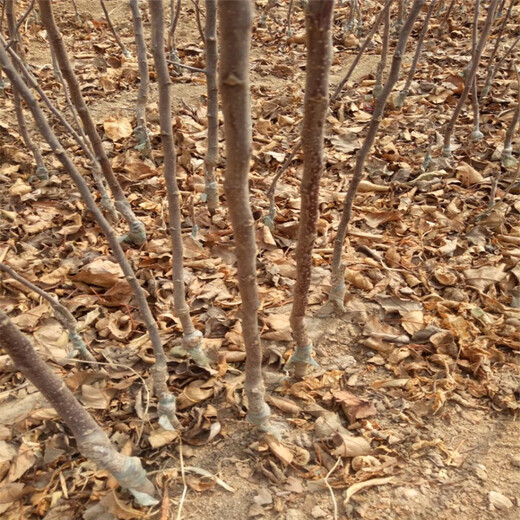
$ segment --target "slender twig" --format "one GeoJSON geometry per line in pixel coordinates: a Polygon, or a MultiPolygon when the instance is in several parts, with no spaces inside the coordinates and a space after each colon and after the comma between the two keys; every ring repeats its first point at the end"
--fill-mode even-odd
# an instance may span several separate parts
{"type": "Polygon", "coordinates": [[[149,78],[148,62],[141,14],[139,6],[139,0],[130,0],[137,56],[140,79],[136,105],[136,127],[134,132],[138,144],[136,148],[140,151],[143,156],[152,159],[152,149],[147,125],[146,114],[146,108],[148,96],[149,78]]]}
{"type": "MultiPolygon", "coordinates": [[[[477,141],[483,138],[483,134],[480,130],[480,111],[478,95],[478,86],[477,75],[476,73],[473,79],[472,96],[473,120],[473,129],[471,135],[471,140],[477,141]]],[[[477,46],[478,32],[478,20],[480,12],[480,0],[475,0],[475,7],[472,31],[472,60],[474,60],[477,46]]]]}
{"type": "Polygon", "coordinates": [[[341,265],[343,246],[352,213],[353,205],[357,190],[362,179],[365,162],[369,152],[373,145],[384,111],[387,100],[394,86],[398,79],[405,48],[416,19],[426,0],[414,0],[406,21],[400,32],[398,40],[393,56],[392,63],[387,80],[380,95],[376,100],[375,106],[366,136],[362,146],[357,155],[353,174],[344,202],[343,210],[334,244],[334,249],[332,263],[332,285],[329,297],[329,304],[334,309],[344,310],[343,300],[346,289],[344,279],[344,269],[341,265]]]}
{"type": "Polygon", "coordinates": [[[512,154],[512,140],[520,120],[520,76],[518,72],[518,69],[515,65],[515,72],[517,81],[518,95],[517,104],[514,111],[512,119],[507,129],[504,141],[504,145],[501,160],[502,165],[506,168],[513,167],[516,163],[517,159],[514,158],[512,154]]]}
{"type": "Polygon", "coordinates": [[[70,62],[61,34],[53,16],[52,5],[48,0],[39,0],[40,14],[48,35],[50,43],[53,47],[62,74],[69,88],[71,99],[83,124],[86,133],[90,140],[93,149],[97,157],[104,176],[114,196],[116,207],[128,223],[130,231],[121,240],[137,245],[141,245],[146,242],[146,233],[143,223],[137,219],[115,175],[95,123],[83,97],[81,86],[70,62]]]}
{"type": "MultiPolygon", "coordinates": [[[[62,84],[66,101],[72,113],[78,128],[77,132],[70,124],[65,117],[55,106],[41,87],[35,77],[29,70],[21,58],[10,48],[9,53],[13,61],[23,75],[27,83],[38,92],[42,101],[46,104],[48,108],[74,139],[86,155],[90,162],[93,176],[101,196],[101,204],[107,211],[109,216],[113,222],[117,221],[118,217],[113,203],[105,188],[99,164],[93,152],[89,141],[84,133],[82,125],[77,121],[75,108],[70,101],[66,85],[62,84]]],[[[61,73],[58,68],[58,77],[62,79],[61,73]]],[[[51,57],[55,55],[51,52],[51,57]]]]}
{"type": "Polygon", "coordinates": [[[7,265],[0,263],[0,269],[14,279],[39,295],[49,303],[53,309],[56,318],[69,333],[69,338],[73,346],[76,353],[80,353],[88,362],[95,361],[95,359],[89,351],[85,343],[79,334],[77,328],[77,321],[66,307],[59,303],[57,297],[48,293],[17,273],[7,265]]]}
{"type": "Polygon", "coordinates": [[[217,5],[216,0],[206,0],[205,48],[206,56],[206,64],[205,68],[207,81],[207,120],[208,124],[207,151],[205,158],[205,189],[206,203],[210,214],[214,215],[217,210],[219,201],[218,194],[218,186],[215,177],[215,169],[218,163],[219,156],[218,139],[218,97],[217,74],[217,62],[218,58],[217,51],[217,5]]]}
{"type": "Polygon", "coordinates": [[[118,46],[119,46],[123,54],[128,59],[131,55],[122,41],[115,27],[112,22],[110,15],[106,7],[104,0],[100,0],[100,3],[105,16],[105,18],[118,46]]]}
{"type": "Polygon", "coordinates": [[[431,18],[433,14],[435,6],[437,5],[437,0],[432,0],[429,7],[418,41],[416,43],[416,49],[411,67],[410,68],[405,85],[401,90],[398,95],[395,102],[396,106],[401,107],[404,103],[405,100],[408,95],[410,87],[414,77],[421,53],[426,34],[429,28],[431,18]]]}
{"type": "Polygon", "coordinates": [[[377,66],[375,79],[375,83],[373,89],[373,94],[374,98],[377,98],[381,92],[383,87],[383,73],[386,65],[388,53],[390,38],[390,9],[388,9],[385,14],[384,18],[383,31],[382,48],[379,61],[377,66]]]}
{"type": "Polygon", "coordinates": [[[447,124],[444,136],[443,150],[443,154],[446,158],[451,156],[451,141],[456,122],[462,110],[464,104],[473,86],[473,84],[484,48],[493,23],[495,11],[497,6],[498,0],[491,0],[483,29],[479,40],[475,48],[475,51],[471,61],[471,64],[466,76],[466,80],[464,88],[456,105],[451,118],[447,124]]]}
{"type": "Polygon", "coordinates": [[[180,197],[177,181],[177,173],[176,153],[172,129],[173,124],[171,113],[172,109],[171,84],[164,47],[164,11],[163,0],[149,0],[151,18],[152,48],[159,89],[158,99],[161,134],[161,139],[164,155],[164,175],[166,183],[169,220],[168,225],[172,247],[172,263],[173,293],[175,308],[175,312],[181,323],[183,331],[183,345],[193,360],[200,365],[207,365],[209,361],[202,349],[202,333],[194,328],[186,300],[184,278],[183,249],[184,249],[181,230],[181,220],[180,197]]]}
{"type": "MultiPolygon", "coordinates": [[[[13,103],[15,110],[19,131],[23,141],[32,154],[36,164],[36,168],[35,173],[38,178],[43,180],[48,179],[48,171],[45,165],[40,148],[33,140],[29,132],[25,119],[22,103],[17,89],[13,85],[12,89],[13,97],[13,103]]],[[[5,47],[11,48],[16,52],[23,52],[18,40],[18,31],[21,23],[16,24],[16,19],[15,10],[16,4],[15,0],[10,0],[6,2],[6,18],[10,39],[10,43],[5,47]]],[[[23,17],[27,17],[34,4],[34,0],[30,5],[28,10],[23,17]]]]}

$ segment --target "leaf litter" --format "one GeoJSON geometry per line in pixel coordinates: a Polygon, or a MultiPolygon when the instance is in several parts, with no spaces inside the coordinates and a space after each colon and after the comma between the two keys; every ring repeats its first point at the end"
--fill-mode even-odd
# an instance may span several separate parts
{"type": "MultiPolygon", "coordinates": [[[[216,373],[188,364],[174,345],[181,327],[173,312],[162,172],[134,150],[131,132],[137,76],[136,59],[121,59],[100,13],[83,0],[76,2],[85,18],[80,26],[71,13],[56,5],[67,41],[79,63],[78,72],[115,167],[151,236],[139,254],[128,252],[150,297],[166,344],[170,344],[170,383],[179,397],[180,433],[156,428],[142,380],[154,359],[125,280],[78,196],[51,156],[45,156],[54,171],[49,183],[29,183],[31,159],[19,148],[13,112],[6,100],[0,176],[10,187],[3,192],[1,260],[60,298],[82,323],[82,333],[95,357],[109,362],[90,370],[71,361],[66,332],[53,318],[48,305],[7,277],[2,278],[2,309],[8,311],[101,422],[120,449],[141,454],[160,485],[168,489],[165,501],[175,511],[185,484],[190,488],[182,511],[187,519],[203,512],[207,518],[332,518],[331,487],[344,518],[447,518],[451,510],[460,518],[516,518],[520,502],[514,469],[520,448],[517,417],[520,392],[520,274],[520,204],[507,188],[513,172],[503,168],[496,192],[502,199],[489,211],[485,206],[500,168],[496,158],[508,120],[504,115],[517,103],[515,80],[504,72],[497,77],[493,95],[481,102],[484,140],[469,144],[470,119],[461,119],[457,127],[456,161],[434,157],[427,171],[420,170],[431,141],[435,145],[463,86],[461,56],[467,56],[471,26],[458,12],[460,24],[426,44],[410,96],[401,110],[389,105],[359,190],[346,249],[348,297],[345,316],[318,317],[331,283],[328,271],[335,228],[353,164],[373,108],[370,96],[380,41],[364,59],[328,117],[326,146],[327,168],[323,180],[310,302],[314,305],[309,321],[320,367],[303,381],[293,382],[281,370],[293,351],[287,320],[295,276],[294,243],[299,217],[298,185],[300,156],[279,181],[275,199],[277,210],[274,232],[260,222],[268,209],[266,194],[272,177],[299,139],[305,52],[301,11],[293,14],[294,37],[283,38],[284,2],[271,9],[266,28],[255,28],[252,71],[253,132],[252,203],[258,225],[262,333],[270,404],[276,411],[283,437],[260,438],[245,421],[243,352],[232,240],[224,209],[211,220],[196,194],[202,192],[205,121],[200,78],[184,71],[173,80],[177,112],[175,121],[187,256],[185,280],[196,326],[205,330],[216,373]],[[179,451],[187,466],[180,467],[179,451]]],[[[75,449],[54,412],[4,357],[0,357],[0,511],[4,518],[110,518],[146,518],[152,513],[135,509],[129,497],[115,492],[115,482],[83,459],[71,456],[75,449]]],[[[348,8],[339,4],[332,76],[336,83],[356,52],[357,38],[337,37],[348,8]]],[[[179,22],[180,59],[195,67],[203,55],[189,9],[179,22]]],[[[45,37],[37,23],[30,23],[24,36],[31,41],[28,60],[41,65],[50,64],[45,37]]],[[[131,27],[123,7],[109,1],[123,39],[132,42],[131,27]]],[[[152,141],[158,144],[159,132],[153,102],[149,108],[152,141]]],[[[37,72],[42,83],[53,84],[51,68],[41,67],[37,72]]],[[[504,40],[510,39],[520,13],[515,7],[504,40]]]]}

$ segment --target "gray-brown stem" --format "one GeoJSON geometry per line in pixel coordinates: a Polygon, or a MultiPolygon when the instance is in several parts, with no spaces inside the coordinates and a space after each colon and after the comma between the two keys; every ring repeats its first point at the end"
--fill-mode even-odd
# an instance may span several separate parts
{"type": "Polygon", "coordinates": [[[71,430],[76,440],[79,451],[99,467],[108,471],[114,475],[122,487],[127,489],[139,499],[146,499],[146,506],[159,502],[153,497],[156,493],[152,482],[148,479],[139,459],[135,457],[128,457],[119,453],[111,443],[107,436],[91,416],[81,405],[66,385],[42,360],[26,336],[21,333],[10,321],[6,314],[0,311],[0,345],[13,360],[16,367],[44,396],[56,410],[61,418],[71,430]]]}
{"type": "Polygon", "coordinates": [[[302,126],[302,145],[304,161],[303,174],[300,189],[301,205],[297,247],[295,252],[297,275],[293,294],[294,298],[290,321],[294,339],[296,343],[296,350],[289,363],[295,363],[295,377],[303,377],[309,365],[315,364],[311,355],[312,345],[305,323],[305,314],[308,304],[308,296],[311,282],[312,262],[312,253],[316,236],[316,229],[319,213],[319,188],[324,166],[323,155],[324,128],[328,105],[329,73],[332,56],[332,17],[334,0],[310,0],[306,9],[306,44],[307,48],[306,77],[304,104],[304,114],[302,126]]]}
{"type": "Polygon", "coordinates": [[[184,345],[195,362],[202,365],[207,364],[208,360],[202,350],[202,334],[194,328],[185,296],[183,248],[181,225],[180,195],[176,175],[176,153],[172,129],[172,116],[171,82],[164,47],[164,9],[163,0],[149,0],[151,17],[152,43],[152,52],[154,59],[157,76],[159,95],[159,111],[160,117],[161,139],[164,155],[164,173],[167,190],[169,220],[168,225],[172,246],[172,275],[174,287],[173,291],[175,311],[182,325],[184,345]]]}
{"type": "Polygon", "coordinates": [[[85,131],[89,138],[104,175],[116,201],[116,207],[129,225],[129,231],[124,240],[137,245],[141,245],[146,242],[146,233],[143,224],[136,218],[114,173],[100,137],[82,94],[81,87],[70,63],[62,37],[54,18],[51,3],[47,0],[39,0],[39,5],[41,18],[56,56],[61,72],[68,85],[71,99],[84,126],[85,131]]]}
{"type": "Polygon", "coordinates": [[[466,76],[466,80],[464,88],[454,110],[451,118],[447,125],[444,136],[443,150],[443,154],[446,158],[451,156],[451,141],[456,122],[459,116],[463,106],[473,86],[474,79],[476,75],[484,48],[493,23],[495,11],[499,0],[492,0],[489,6],[485,23],[479,40],[475,48],[475,51],[472,57],[471,65],[466,76]]]}
{"type": "Polygon", "coordinates": [[[205,191],[208,210],[211,215],[215,214],[218,207],[219,200],[218,195],[218,186],[215,177],[215,169],[218,163],[218,157],[219,153],[218,144],[218,96],[217,73],[217,20],[216,13],[217,5],[216,0],[206,0],[205,46],[206,58],[206,63],[205,70],[207,82],[207,104],[208,139],[207,152],[205,158],[205,191]]]}
{"type": "Polygon", "coordinates": [[[132,13],[133,24],[140,79],[136,105],[136,122],[135,135],[138,143],[137,147],[141,152],[144,157],[151,158],[152,154],[151,145],[147,126],[146,113],[146,106],[148,97],[149,79],[148,61],[141,14],[139,6],[139,0],[130,0],[130,5],[132,13]]]}
{"type": "Polygon", "coordinates": [[[347,228],[351,218],[353,205],[357,190],[362,179],[365,162],[369,152],[373,145],[383,114],[386,103],[391,92],[399,77],[399,73],[405,48],[415,21],[426,0],[414,0],[406,21],[399,34],[398,41],[393,56],[390,72],[382,91],[376,100],[374,111],[369,126],[367,134],[357,156],[353,174],[345,199],[342,214],[334,244],[333,256],[331,270],[332,284],[329,301],[335,309],[344,310],[343,300],[345,292],[344,269],[341,265],[344,241],[346,236],[347,228]]]}
{"type": "MultiPolygon", "coordinates": [[[[19,130],[23,141],[32,154],[36,164],[36,176],[41,179],[48,179],[48,172],[43,160],[42,154],[38,145],[33,141],[26,124],[21,100],[17,89],[13,87],[13,102],[19,130]]],[[[5,12],[8,29],[10,37],[10,47],[15,52],[20,52],[18,42],[18,27],[16,23],[16,17],[15,12],[16,4],[15,0],[10,0],[5,3],[5,12]]]]}
{"type": "Polygon", "coordinates": [[[246,360],[245,387],[249,406],[248,419],[261,430],[271,429],[269,421],[270,410],[265,401],[265,391],[262,373],[262,350],[259,333],[258,320],[259,299],[256,272],[256,262],[257,254],[254,221],[249,201],[248,174],[249,176],[252,139],[251,104],[249,83],[252,6],[250,0],[219,0],[218,5],[220,56],[219,82],[224,120],[226,157],[227,159],[224,186],[234,238],[237,266],[238,283],[242,304],[241,310],[243,335],[247,356],[246,360]]]}

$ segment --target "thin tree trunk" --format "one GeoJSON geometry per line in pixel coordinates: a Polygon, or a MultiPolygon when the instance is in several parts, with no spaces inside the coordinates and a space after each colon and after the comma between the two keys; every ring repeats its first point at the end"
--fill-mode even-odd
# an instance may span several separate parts
{"type": "Polygon", "coordinates": [[[495,11],[499,0],[492,0],[489,6],[486,20],[472,59],[471,65],[466,76],[466,80],[464,89],[458,101],[451,118],[447,125],[444,136],[443,156],[447,157],[451,157],[451,140],[455,125],[464,104],[473,86],[473,82],[477,72],[485,45],[493,23],[495,11]]]}
{"type": "Polygon", "coordinates": [[[120,38],[118,33],[116,29],[111,20],[110,15],[106,7],[104,0],[100,0],[100,3],[105,16],[106,20],[113,35],[124,56],[128,58],[131,56],[130,52],[126,48],[126,47],[120,38]]]}
{"type": "MultiPolygon", "coordinates": [[[[48,179],[48,171],[44,163],[42,154],[39,146],[35,143],[31,137],[25,121],[22,103],[17,89],[13,87],[13,102],[19,130],[23,141],[33,156],[36,164],[36,168],[35,173],[38,178],[43,180],[48,179]]],[[[15,0],[7,0],[5,3],[5,13],[10,39],[10,47],[16,52],[21,52],[18,42],[18,30],[15,13],[16,9],[16,4],[15,0]]]]}
{"type": "Polygon", "coordinates": [[[316,364],[312,357],[312,342],[309,337],[305,323],[305,314],[308,303],[308,296],[311,282],[312,262],[312,252],[316,237],[316,230],[319,213],[319,193],[320,181],[324,167],[323,154],[324,128],[328,105],[329,73],[332,57],[332,19],[334,0],[310,0],[307,6],[305,19],[306,23],[306,41],[307,51],[304,114],[302,128],[302,145],[304,160],[304,167],[300,190],[301,202],[299,232],[295,254],[297,269],[297,275],[294,291],[294,300],[290,318],[290,322],[296,344],[296,350],[289,363],[295,365],[295,376],[301,378],[306,374],[307,366],[316,364]]]}
{"type": "Polygon", "coordinates": [[[247,418],[261,430],[270,430],[270,410],[265,401],[265,390],[262,373],[262,350],[259,333],[258,320],[259,299],[257,282],[256,265],[257,252],[255,240],[255,225],[249,201],[248,175],[249,175],[252,140],[250,85],[249,81],[252,14],[252,6],[250,0],[219,0],[218,5],[220,53],[219,89],[221,94],[224,123],[226,155],[227,164],[224,185],[234,237],[237,265],[239,290],[242,301],[242,327],[246,351],[245,386],[249,407],[247,418]]]}
{"type": "Polygon", "coordinates": [[[435,7],[437,4],[437,0],[431,0],[431,1],[418,41],[416,44],[416,49],[413,61],[407,77],[406,83],[403,88],[399,93],[396,100],[396,106],[401,107],[409,93],[410,86],[413,80],[420,57],[425,37],[429,27],[431,18],[433,14],[435,7]]]}
{"type": "Polygon", "coordinates": [[[180,197],[176,174],[176,153],[172,130],[172,116],[171,82],[164,47],[164,9],[163,0],[149,0],[150,11],[151,15],[152,49],[157,76],[159,92],[159,112],[162,144],[164,153],[164,173],[167,190],[169,221],[168,225],[172,244],[172,274],[174,289],[174,296],[175,312],[182,324],[184,346],[194,361],[202,366],[209,362],[202,349],[202,333],[194,328],[185,296],[183,253],[183,245],[181,227],[180,197]]]}
{"type": "Polygon", "coordinates": [[[147,55],[146,44],[144,36],[142,20],[139,4],[139,0],[130,0],[130,5],[132,13],[133,24],[140,80],[136,106],[136,123],[135,134],[138,145],[136,146],[141,152],[144,157],[152,158],[152,152],[146,117],[146,106],[148,97],[149,79],[149,75],[147,55]]]}
{"type": "Polygon", "coordinates": [[[381,53],[380,60],[377,67],[376,74],[375,82],[373,90],[373,95],[376,99],[381,92],[383,88],[383,75],[387,60],[388,52],[389,48],[390,34],[390,10],[388,9],[385,14],[384,19],[384,24],[382,44],[382,48],[381,53]]]}
{"type": "Polygon", "coordinates": [[[154,352],[156,360],[151,370],[153,377],[155,393],[159,400],[158,411],[162,424],[171,427],[178,425],[178,421],[175,416],[175,400],[173,395],[169,392],[167,384],[167,364],[157,324],[149,307],[145,292],[141,287],[113,229],[97,206],[87,183],[77,169],[74,163],[64,150],[59,140],[54,133],[36,99],[24,82],[10,60],[8,55],[3,46],[4,39],[0,37],[0,65],[11,82],[17,89],[31,111],[40,132],[64,167],[72,179],[88,209],[92,214],[106,236],[113,253],[123,272],[133,292],[142,318],[147,329],[154,352]]]}
{"type": "Polygon", "coordinates": [[[112,444],[105,433],[92,417],[81,405],[63,381],[43,362],[27,337],[20,332],[10,321],[6,314],[0,311],[0,344],[14,362],[16,367],[44,396],[56,410],[61,418],[70,429],[75,437],[79,451],[87,458],[95,463],[98,467],[110,472],[118,481],[121,486],[129,490],[143,506],[157,504],[158,500],[152,497],[156,494],[154,486],[147,477],[139,458],[126,456],[118,452],[112,444]]]}
{"type": "Polygon", "coordinates": [[[414,0],[407,19],[400,32],[399,37],[394,53],[391,68],[386,83],[376,101],[374,110],[367,134],[362,146],[357,155],[356,162],[352,178],[346,195],[342,214],[334,244],[333,256],[331,269],[332,285],[330,293],[328,306],[341,311],[345,310],[343,302],[346,289],[344,279],[344,269],[341,264],[344,242],[349,222],[351,218],[353,205],[358,187],[362,179],[365,162],[369,152],[373,145],[384,111],[386,103],[391,92],[399,77],[399,73],[405,48],[416,19],[426,0],[414,0]]]}
{"type": "Polygon", "coordinates": [[[501,160],[502,165],[506,168],[513,168],[519,160],[513,157],[512,152],[512,140],[520,120],[520,76],[518,72],[518,68],[515,67],[515,70],[517,81],[518,94],[517,105],[513,114],[513,117],[506,132],[501,160]]]}
{"type": "Polygon", "coordinates": [[[64,43],[53,15],[51,2],[47,0],[39,0],[39,5],[41,18],[56,56],[62,74],[69,87],[70,96],[76,108],[85,130],[91,142],[94,151],[98,159],[103,173],[114,196],[116,207],[128,223],[130,232],[122,238],[126,242],[141,245],[146,242],[146,234],[144,226],[135,216],[114,173],[100,137],[82,94],[81,87],[70,63],[64,43]]]}
{"type": "MultiPolygon", "coordinates": [[[[471,140],[477,141],[483,138],[483,134],[480,130],[480,111],[478,95],[478,88],[477,75],[476,73],[473,79],[472,94],[473,122],[473,130],[471,134],[471,140]]],[[[478,32],[478,22],[480,11],[480,0],[476,0],[474,18],[472,30],[472,60],[474,60],[477,46],[478,32]]]]}
{"type": "Polygon", "coordinates": [[[207,81],[207,101],[208,143],[207,152],[205,158],[205,193],[208,210],[211,215],[215,214],[219,204],[218,193],[218,186],[215,177],[215,169],[218,163],[218,157],[219,153],[218,144],[218,97],[217,74],[217,62],[218,58],[217,51],[217,16],[216,12],[217,8],[216,0],[206,0],[205,46],[206,56],[206,63],[205,70],[207,81]]]}
{"type": "Polygon", "coordinates": [[[50,304],[54,312],[56,318],[68,332],[70,340],[74,349],[74,354],[80,353],[86,361],[95,361],[95,359],[89,351],[85,343],[77,330],[77,321],[67,308],[61,304],[56,296],[51,295],[17,273],[5,264],[0,263],[0,269],[6,273],[12,278],[38,294],[50,304]]]}

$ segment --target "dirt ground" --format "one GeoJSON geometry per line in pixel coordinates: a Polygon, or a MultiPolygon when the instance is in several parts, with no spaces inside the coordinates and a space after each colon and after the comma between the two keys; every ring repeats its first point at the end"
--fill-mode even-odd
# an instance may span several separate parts
{"type": "MultiPolygon", "coordinates": [[[[260,274],[267,391],[282,440],[260,434],[245,420],[242,362],[228,362],[220,379],[172,358],[173,384],[188,388],[183,379],[211,384],[207,399],[179,412],[186,431],[169,437],[148,420],[130,419],[145,395],[140,380],[125,368],[113,368],[89,379],[70,363],[68,385],[78,389],[85,382],[110,394],[109,404],[89,407],[109,428],[112,439],[124,449],[137,451],[162,491],[160,506],[138,509],[111,479],[82,459],[52,411],[30,385],[17,376],[6,356],[0,356],[0,367],[5,376],[0,383],[0,473],[18,476],[0,494],[0,518],[58,520],[167,519],[243,520],[250,518],[285,520],[325,519],[406,520],[504,520],[520,518],[520,423],[517,419],[520,378],[519,350],[504,347],[499,337],[478,361],[473,354],[452,356],[442,342],[437,350],[420,340],[403,343],[368,342],[370,334],[402,335],[391,304],[378,305],[376,291],[363,291],[353,283],[344,315],[319,317],[330,282],[327,274],[333,214],[321,220],[317,249],[325,255],[316,259],[316,286],[312,291],[309,324],[319,364],[303,382],[295,382],[282,368],[292,345],[286,331],[293,263],[261,233],[260,274]],[[33,458],[20,456],[20,446],[26,446],[33,458]],[[16,463],[4,454],[17,449],[16,463]]],[[[252,58],[252,90],[255,119],[254,152],[269,154],[269,134],[279,124],[278,151],[287,152],[296,135],[301,111],[305,48],[297,38],[302,32],[302,13],[295,12],[293,44],[283,34],[286,6],[283,0],[269,15],[265,29],[256,22],[252,58]],[[286,134],[283,125],[295,125],[286,134]],[[282,115],[292,122],[279,123],[282,115]]],[[[75,0],[83,21],[76,22],[70,3],[56,2],[56,13],[99,126],[108,118],[133,118],[137,84],[130,78],[110,76],[112,58],[122,56],[112,41],[97,1],[75,0]],[[105,91],[99,88],[100,77],[105,78],[105,91]]],[[[219,258],[230,259],[223,224],[209,219],[198,205],[190,214],[188,191],[200,182],[203,124],[206,86],[203,79],[185,71],[173,78],[174,109],[178,111],[177,132],[189,136],[180,145],[185,216],[209,236],[203,239],[219,258]],[[186,156],[199,151],[198,161],[186,156]]],[[[232,271],[217,275],[194,266],[190,279],[190,303],[215,329],[226,328],[225,340],[216,333],[208,340],[239,354],[235,314],[238,300],[218,299],[223,287],[231,292],[232,271]],[[204,285],[224,280],[210,296],[204,294],[204,285]]],[[[375,230],[383,230],[380,237],[402,232],[397,248],[404,264],[406,251],[416,246],[413,226],[398,228],[399,217],[388,216],[395,208],[404,209],[408,193],[390,192],[388,206],[367,197],[356,206],[382,221],[350,239],[347,250],[353,256],[358,246],[374,247],[375,230]]],[[[153,214],[146,223],[159,223],[152,239],[162,240],[166,236],[159,192],[164,187],[152,175],[143,186],[128,167],[123,174],[134,205],[153,214]]],[[[347,99],[353,117],[349,129],[366,124],[367,98],[356,91],[371,82],[378,62],[379,39],[355,69],[347,99]]],[[[102,334],[104,318],[119,308],[107,306],[91,321],[93,345],[118,344],[117,363],[130,363],[137,371],[148,363],[135,335],[115,343],[102,334]]],[[[281,187],[277,201],[281,209],[275,245],[287,246],[294,237],[298,171],[295,167],[281,187]]],[[[199,67],[202,53],[191,3],[186,5],[178,23],[177,46],[183,62],[199,67]]],[[[47,82],[52,75],[48,46],[41,26],[31,20],[25,30],[26,59],[47,82]]],[[[344,164],[331,153],[325,174],[323,211],[335,207],[338,193],[345,191],[345,173],[352,170],[352,155],[344,164]]],[[[79,203],[65,181],[53,193],[47,186],[32,199],[14,201],[3,196],[2,207],[16,210],[27,225],[22,203],[48,208],[65,196],[73,207],[79,203]]],[[[425,195],[419,204],[431,208],[429,223],[436,218],[435,209],[477,203],[482,194],[465,191],[458,185],[446,195],[425,195]]],[[[280,162],[256,162],[252,173],[253,203],[257,211],[266,209],[265,192],[280,162]]],[[[30,239],[24,253],[46,258],[40,276],[60,266],[51,257],[63,244],[43,234],[30,239]]],[[[335,30],[336,49],[330,83],[336,85],[354,58],[357,44],[342,42],[340,23],[335,30]]],[[[410,133],[419,133],[432,124],[413,100],[411,109],[386,121],[381,135],[395,124],[407,125],[410,133]]],[[[125,1],[105,1],[125,45],[132,46],[131,15],[125,1]]],[[[425,52],[433,65],[421,67],[421,76],[432,82],[449,60],[465,62],[457,56],[447,57],[446,47],[427,44],[425,52]]],[[[456,286],[470,295],[466,302],[484,298],[484,310],[515,319],[515,313],[494,292],[489,298],[459,281],[456,286]]],[[[168,267],[158,251],[141,251],[140,266],[167,278],[168,267]]],[[[397,282],[398,270],[374,263],[370,266],[382,270],[390,296],[414,294],[397,282]]],[[[87,250],[109,255],[103,245],[87,233],[91,244],[65,257],[75,267],[84,264],[87,250]]],[[[395,162],[394,173],[407,161],[417,168],[428,141],[418,138],[417,147],[395,162]]],[[[433,277],[445,259],[431,255],[409,273],[433,277]]],[[[464,306],[432,311],[424,326],[435,326],[453,309],[454,321],[467,315],[464,306]]],[[[366,167],[373,183],[385,178],[381,155],[366,167]]],[[[171,339],[175,321],[169,311],[157,304],[166,334],[171,339]]],[[[74,303],[77,289],[56,284],[48,286],[74,303]]],[[[460,55],[471,25],[452,36],[460,55]]],[[[20,239],[4,221],[1,235],[6,244],[20,239]]],[[[154,125],[156,87],[152,77],[149,114],[154,125]]],[[[3,284],[2,307],[19,304],[3,284]]],[[[488,237],[483,252],[493,251],[501,262],[496,240],[488,237]]],[[[111,143],[110,154],[128,156],[130,148],[111,143]]],[[[483,125],[490,125],[489,113],[510,108],[500,104],[483,114],[483,125]]],[[[511,344],[517,344],[520,333],[512,320],[511,344]]],[[[517,230],[520,209],[506,223],[517,230]]],[[[431,311],[428,294],[415,298],[431,311]]],[[[466,232],[443,226],[449,237],[466,232]]],[[[6,126],[14,123],[12,112],[5,108],[6,126]]],[[[111,361],[110,355],[96,349],[97,359],[111,361]]],[[[196,248],[190,260],[200,261],[196,248]]],[[[517,250],[506,258],[515,262],[517,250]]]]}

